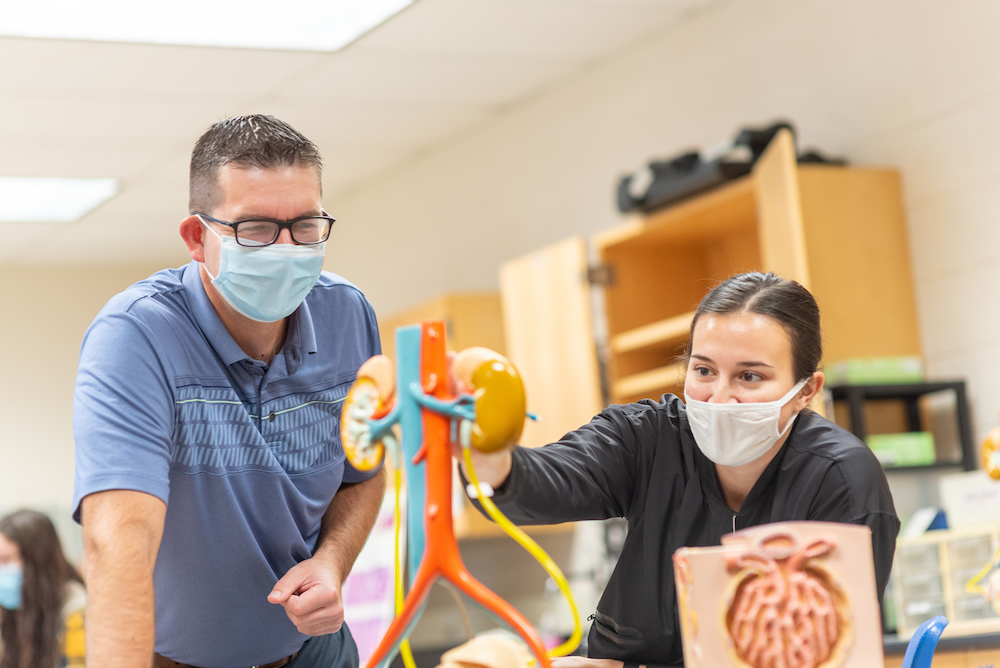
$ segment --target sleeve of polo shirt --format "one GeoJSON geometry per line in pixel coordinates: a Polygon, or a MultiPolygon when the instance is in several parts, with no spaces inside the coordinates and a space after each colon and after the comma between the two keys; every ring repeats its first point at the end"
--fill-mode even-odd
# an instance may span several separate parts
{"type": "Polygon", "coordinates": [[[155,333],[148,325],[126,311],[110,311],[99,315],[86,334],[82,346],[74,396],[73,420],[76,455],[74,502],[74,519],[80,522],[80,505],[83,497],[98,492],[115,489],[135,490],[156,496],[166,503],[168,499],[170,441],[174,420],[173,389],[163,362],[154,345],[155,333]]]}
{"type": "Polygon", "coordinates": [[[379,328],[378,329],[377,318],[373,308],[367,300],[364,300],[366,319],[367,319],[368,343],[370,350],[370,356],[378,355],[382,353],[379,328]]]}

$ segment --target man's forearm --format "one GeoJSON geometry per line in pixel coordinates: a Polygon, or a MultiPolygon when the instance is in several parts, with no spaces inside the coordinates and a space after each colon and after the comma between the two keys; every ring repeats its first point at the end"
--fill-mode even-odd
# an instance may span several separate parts
{"type": "Polygon", "coordinates": [[[120,554],[93,558],[88,555],[87,578],[88,599],[87,620],[87,646],[88,662],[97,666],[131,668],[150,665],[155,641],[155,623],[152,569],[143,567],[143,560],[134,555],[120,554]]]}
{"type": "MultiPolygon", "coordinates": [[[[125,498],[84,499],[84,529],[88,599],[87,614],[87,656],[89,664],[109,668],[133,668],[150,666],[155,645],[155,619],[153,571],[162,531],[162,519],[165,508],[159,500],[144,494],[140,502],[153,517],[152,523],[138,522],[115,515],[121,503],[136,502],[135,492],[126,492],[125,498]]],[[[116,491],[101,494],[115,495],[116,491]]]]}
{"type": "Polygon", "coordinates": [[[377,518],[385,492],[385,473],[383,469],[364,482],[345,484],[338,490],[323,517],[320,536],[314,556],[328,561],[336,571],[341,583],[347,576],[363,546],[377,518]]]}

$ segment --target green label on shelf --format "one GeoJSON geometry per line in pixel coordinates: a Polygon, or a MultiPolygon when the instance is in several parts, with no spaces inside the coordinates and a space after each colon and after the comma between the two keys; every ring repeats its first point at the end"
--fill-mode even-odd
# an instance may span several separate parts
{"type": "Polygon", "coordinates": [[[884,467],[917,466],[934,464],[936,460],[934,438],[931,433],[922,431],[899,433],[870,435],[865,440],[884,467]]]}
{"type": "Polygon", "coordinates": [[[921,358],[913,356],[858,358],[836,362],[825,369],[828,384],[875,384],[914,383],[923,381],[923,366],[921,358]]]}

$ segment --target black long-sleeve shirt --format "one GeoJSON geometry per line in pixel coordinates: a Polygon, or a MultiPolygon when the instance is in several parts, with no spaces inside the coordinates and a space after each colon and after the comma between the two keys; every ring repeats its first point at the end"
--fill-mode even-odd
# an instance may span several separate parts
{"type": "Polygon", "coordinates": [[[671,557],[678,547],[719,545],[722,535],[737,529],[778,521],[813,520],[865,524],[871,528],[879,600],[888,582],[899,523],[883,469],[869,448],[850,433],[809,410],[800,413],[787,440],[748,494],[737,514],[726,506],[713,463],[699,451],[687,421],[684,404],[675,396],[666,394],[660,402],[645,400],[635,404],[610,406],[585,426],[544,447],[535,449],[515,448],[511,473],[493,496],[500,509],[518,524],[540,524],[618,517],[628,518],[628,533],[621,555],[598,606],[589,636],[589,656],[656,664],[680,664],[682,657],[671,557]]]}

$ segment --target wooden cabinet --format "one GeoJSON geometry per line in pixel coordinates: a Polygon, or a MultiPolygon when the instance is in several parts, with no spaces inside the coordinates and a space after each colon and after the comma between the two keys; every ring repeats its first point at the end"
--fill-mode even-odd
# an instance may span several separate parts
{"type": "Polygon", "coordinates": [[[1000,648],[989,650],[970,650],[967,654],[967,662],[968,668],[1000,668],[1000,648]]]}
{"type": "Polygon", "coordinates": [[[501,305],[499,293],[494,292],[462,292],[443,295],[384,318],[379,317],[379,329],[383,353],[395,360],[395,330],[399,327],[434,319],[444,321],[446,325],[449,348],[456,351],[473,346],[484,346],[505,355],[505,346],[501,321],[501,305]]]}
{"type": "Polygon", "coordinates": [[[526,441],[536,446],[584,423],[603,406],[597,344],[606,360],[605,399],[618,404],[671,392],[681,394],[684,368],[680,362],[696,306],[709,289],[729,275],[750,270],[772,271],[801,283],[813,293],[821,308],[826,363],[856,357],[921,354],[899,175],[891,169],[796,164],[792,136],[785,130],[776,136],[749,176],[595,235],[591,243],[602,280],[603,315],[595,330],[605,332],[596,343],[589,296],[586,242],[577,238],[508,262],[500,269],[505,332],[511,358],[525,378],[530,401],[539,396],[548,409],[533,404],[544,419],[526,441]]]}
{"type": "Polygon", "coordinates": [[[508,356],[518,369],[525,384],[528,409],[541,418],[526,424],[522,439],[522,445],[534,447],[555,441],[568,431],[585,423],[603,407],[599,380],[600,374],[594,337],[590,290],[587,278],[587,247],[583,238],[573,238],[504,264],[500,273],[505,339],[508,345],[508,356]]]}

